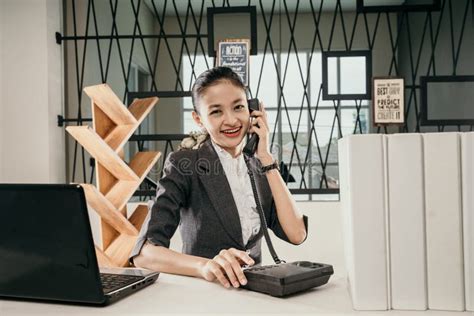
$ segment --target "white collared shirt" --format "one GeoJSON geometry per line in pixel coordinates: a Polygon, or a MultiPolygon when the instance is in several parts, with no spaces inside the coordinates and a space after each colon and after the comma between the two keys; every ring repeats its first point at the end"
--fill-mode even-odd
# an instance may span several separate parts
{"type": "Polygon", "coordinates": [[[220,161],[222,165],[229,184],[231,189],[232,194],[238,210],[242,231],[243,242],[245,246],[249,239],[257,234],[260,229],[260,220],[253,193],[247,167],[242,153],[238,157],[234,158],[225,150],[211,140],[212,144],[217,152],[220,161]]]}

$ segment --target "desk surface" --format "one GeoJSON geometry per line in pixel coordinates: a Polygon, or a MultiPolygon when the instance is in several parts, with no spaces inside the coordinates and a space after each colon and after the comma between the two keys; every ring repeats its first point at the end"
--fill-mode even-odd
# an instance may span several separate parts
{"type": "Polygon", "coordinates": [[[216,283],[211,283],[200,279],[166,274],[161,274],[156,283],[105,308],[41,303],[36,302],[0,300],[0,316],[19,315],[147,315],[169,314],[178,315],[200,314],[239,315],[257,315],[262,314],[269,315],[322,314],[343,315],[360,314],[393,316],[394,315],[425,315],[429,316],[442,315],[473,315],[473,312],[454,312],[432,311],[419,312],[411,311],[389,311],[361,312],[353,311],[349,294],[347,290],[347,284],[344,277],[338,276],[333,276],[328,284],[319,288],[283,299],[241,289],[226,289],[216,283]]]}

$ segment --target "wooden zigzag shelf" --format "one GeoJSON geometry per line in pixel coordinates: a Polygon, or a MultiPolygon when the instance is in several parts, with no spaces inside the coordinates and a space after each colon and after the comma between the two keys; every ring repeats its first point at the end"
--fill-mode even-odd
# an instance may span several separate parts
{"type": "Polygon", "coordinates": [[[93,122],[93,128],[86,126],[70,126],[65,129],[89,152],[96,162],[96,171],[97,187],[90,184],[82,184],[85,192],[88,205],[97,212],[101,219],[102,239],[102,247],[96,247],[96,252],[100,267],[128,266],[128,257],[135,243],[138,234],[148,211],[146,203],[142,203],[137,206],[131,217],[127,218],[126,207],[129,200],[147,174],[160,157],[161,152],[137,152],[128,164],[120,156],[125,144],[158,101],[157,97],[137,99],[127,108],[114,93],[107,84],[102,84],[84,88],[84,92],[89,96],[92,102],[93,122]]]}

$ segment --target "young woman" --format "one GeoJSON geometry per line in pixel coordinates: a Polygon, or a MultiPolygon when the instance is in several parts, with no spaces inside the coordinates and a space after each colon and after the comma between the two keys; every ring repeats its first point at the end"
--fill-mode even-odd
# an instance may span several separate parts
{"type": "Polygon", "coordinates": [[[236,73],[225,67],[218,67],[206,71],[198,77],[192,88],[192,96],[194,108],[193,119],[207,135],[202,142],[191,149],[180,150],[170,154],[165,162],[163,178],[159,182],[155,202],[144,224],[137,242],[131,254],[131,259],[135,266],[168,273],[200,277],[210,281],[218,280],[225,287],[245,285],[246,281],[242,268],[242,264],[251,265],[261,262],[261,240],[263,233],[248,173],[248,167],[253,170],[260,199],[268,226],[280,238],[294,244],[301,244],[307,237],[307,218],[298,212],[295,202],[276,168],[262,172],[262,167],[273,165],[275,161],[269,151],[269,130],[265,111],[261,103],[261,111],[249,112],[245,87],[236,73]],[[255,156],[250,158],[247,166],[242,153],[247,133],[256,133],[260,138],[255,156]],[[179,225],[184,247],[181,253],[169,249],[170,240],[179,225]]]}

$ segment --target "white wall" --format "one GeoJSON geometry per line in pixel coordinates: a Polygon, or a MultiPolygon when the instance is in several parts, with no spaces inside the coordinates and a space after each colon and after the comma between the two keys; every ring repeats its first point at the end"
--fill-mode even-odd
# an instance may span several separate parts
{"type": "Polygon", "coordinates": [[[54,32],[60,30],[61,20],[61,0],[38,1],[32,0],[3,0],[0,4],[0,28],[2,36],[0,50],[0,118],[1,122],[0,127],[0,182],[65,182],[64,138],[62,130],[56,126],[56,115],[62,113],[62,67],[61,48],[55,42],[54,32]]]}

